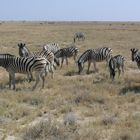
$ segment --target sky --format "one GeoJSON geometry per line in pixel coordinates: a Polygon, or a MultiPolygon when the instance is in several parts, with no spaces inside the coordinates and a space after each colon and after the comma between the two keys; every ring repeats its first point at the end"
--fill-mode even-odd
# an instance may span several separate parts
{"type": "Polygon", "coordinates": [[[32,20],[39,21],[37,20],[46,21],[140,21],[140,0],[0,0],[0,20],[29,20],[34,21],[32,20]]]}

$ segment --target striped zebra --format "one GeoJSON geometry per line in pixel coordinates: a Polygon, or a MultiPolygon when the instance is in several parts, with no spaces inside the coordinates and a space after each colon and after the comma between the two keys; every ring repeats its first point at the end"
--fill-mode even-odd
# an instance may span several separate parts
{"type": "Polygon", "coordinates": [[[40,80],[41,77],[43,83],[42,84],[42,88],[44,88],[45,77],[45,73],[44,75],[46,65],[48,65],[49,64],[45,58],[41,57],[17,57],[13,55],[9,54],[0,54],[0,66],[1,66],[6,69],[6,70],[9,74],[9,87],[10,89],[13,84],[13,89],[15,89],[16,88],[15,83],[15,73],[21,73],[31,75],[33,71],[36,73],[36,82],[32,89],[33,90],[35,89],[40,80]]]}
{"type": "Polygon", "coordinates": [[[49,50],[55,54],[59,49],[60,49],[59,44],[55,43],[49,43],[51,44],[47,44],[42,48],[45,50],[49,50]]]}
{"type": "Polygon", "coordinates": [[[76,62],[76,58],[78,54],[79,50],[75,45],[70,45],[70,47],[64,48],[59,49],[54,55],[55,55],[55,57],[59,59],[60,57],[61,59],[61,69],[64,61],[64,59],[66,59],[66,63],[68,66],[68,58],[69,58],[73,56],[73,57],[76,62]]]}
{"type": "Polygon", "coordinates": [[[84,41],[85,40],[85,36],[83,32],[76,32],[74,35],[74,39],[73,37],[74,43],[75,43],[78,38],[78,42],[80,39],[84,41]]]}
{"type": "Polygon", "coordinates": [[[108,66],[109,59],[111,58],[112,54],[112,49],[110,48],[105,47],[103,48],[93,49],[89,49],[84,52],[79,58],[77,62],[78,64],[78,69],[79,69],[78,73],[80,74],[82,71],[84,67],[84,63],[88,61],[88,68],[87,73],[89,73],[89,71],[91,63],[93,63],[95,71],[97,71],[96,64],[96,62],[101,62],[105,60],[106,60],[108,66]]]}
{"type": "Polygon", "coordinates": [[[120,75],[122,69],[123,74],[124,72],[124,62],[125,60],[123,56],[121,55],[117,55],[113,57],[111,57],[111,59],[109,61],[109,67],[110,75],[110,79],[111,77],[113,81],[114,80],[116,71],[117,68],[118,70],[118,78],[120,75]]]}
{"type": "Polygon", "coordinates": [[[22,57],[28,57],[30,55],[30,51],[29,50],[24,43],[20,43],[18,44],[19,50],[19,56],[22,57]]]}
{"type": "Polygon", "coordinates": [[[38,52],[34,52],[29,56],[39,56],[43,57],[48,61],[49,61],[50,64],[49,67],[47,65],[45,73],[46,74],[47,74],[49,70],[52,74],[52,78],[53,78],[54,72],[54,61],[57,63],[58,62],[54,60],[54,56],[54,55],[51,51],[47,49],[47,50],[43,48],[43,50],[38,52]]]}
{"type": "Polygon", "coordinates": [[[137,48],[133,48],[132,47],[131,52],[132,61],[136,61],[138,67],[140,70],[140,53],[137,48]]]}

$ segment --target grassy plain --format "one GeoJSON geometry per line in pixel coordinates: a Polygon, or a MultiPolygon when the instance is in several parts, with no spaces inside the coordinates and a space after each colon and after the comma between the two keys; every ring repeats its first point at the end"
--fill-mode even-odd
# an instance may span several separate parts
{"type": "MultiPolygon", "coordinates": [[[[73,36],[75,32],[81,31],[85,33],[86,37],[84,42],[81,41],[76,43],[80,50],[79,55],[87,49],[89,48],[110,47],[113,49],[113,55],[122,54],[125,58],[125,74],[120,76],[120,78],[117,77],[113,83],[109,78],[109,73],[107,69],[105,69],[105,63],[97,63],[97,67],[100,71],[96,73],[85,74],[87,68],[86,63],[84,70],[81,75],[76,75],[77,67],[73,60],[74,59],[69,59],[69,66],[64,65],[62,69],[58,68],[55,72],[54,79],[51,79],[50,73],[46,79],[45,89],[40,89],[39,85],[33,93],[30,88],[33,86],[34,82],[29,83],[25,81],[26,75],[17,74],[16,78],[17,80],[17,87],[16,91],[10,90],[8,88],[8,73],[2,68],[0,68],[0,140],[14,140],[12,139],[21,140],[99,140],[140,140],[140,80],[140,72],[137,67],[136,64],[131,62],[130,48],[135,47],[140,49],[140,23],[130,23],[98,22],[69,23],[65,22],[61,23],[45,22],[1,22],[0,27],[0,53],[10,53],[18,56],[18,49],[17,44],[21,42],[26,43],[28,48],[32,51],[39,50],[44,44],[54,42],[59,43],[60,47],[66,47],[66,45],[71,44],[73,40],[73,36]]],[[[92,65],[91,70],[92,72],[93,66],[92,65]]]]}

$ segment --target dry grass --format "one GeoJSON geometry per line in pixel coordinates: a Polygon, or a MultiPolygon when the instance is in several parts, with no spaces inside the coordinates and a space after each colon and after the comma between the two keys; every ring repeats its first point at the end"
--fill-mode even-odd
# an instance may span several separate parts
{"type": "Polygon", "coordinates": [[[66,47],[66,45],[72,43],[74,33],[78,31],[84,32],[86,36],[86,40],[83,42],[76,42],[80,50],[79,55],[88,48],[96,48],[105,46],[113,48],[113,55],[121,54],[126,58],[125,67],[125,73],[118,78],[117,75],[113,83],[109,78],[109,73],[105,67],[105,63],[98,63],[97,66],[99,72],[93,74],[93,66],[91,66],[90,74],[86,74],[87,68],[87,63],[81,75],[77,75],[77,67],[73,59],[69,59],[69,66],[64,65],[62,69],[58,68],[55,72],[54,79],[51,79],[50,73],[46,80],[45,89],[40,89],[40,84],[34,93],[31,88],[35,82],[28,83],[26,80],[26,75],[17,74],[17,91],[8,90],[8,74],[4,69],[0,68],[0,139],[4,139],[11,137],[18,140],[22,139],[26,140],[27,139],[35,140],[44,139],[52,140],[56,139],[91,140],[138,140],[140,136],[138,132],[140,129],[139,120],[140,122],[140,112],[139,108],[140,100],[140,78],[139,76],[140,72],[137,67],[136,64],[131,62],[130,52],[130,48],[135,47],[140,48],[140,37],[139,23],[105,23],[101,22],[87,23],[68,23],[26,22],[5,22],[0,24],[0,39],[1,53],[10,53],[18,55],[18,49],[17,44],[21,42],[25,42],[30,50],[34,51],[41,49],[42,45],[52,42],[59,43],[61,47],[66,47]]]}

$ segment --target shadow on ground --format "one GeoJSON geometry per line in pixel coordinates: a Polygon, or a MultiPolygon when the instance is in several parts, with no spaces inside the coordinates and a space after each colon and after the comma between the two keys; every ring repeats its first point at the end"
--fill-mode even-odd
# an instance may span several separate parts
{"type": "Polygon", "coordinates": [[[123,88],[122,88],[120,92],[120,95],[124,95],[128,93],[128,92],[132,92],[136,94],[140,94],[140,86],[128,86],[123,88]]]}

